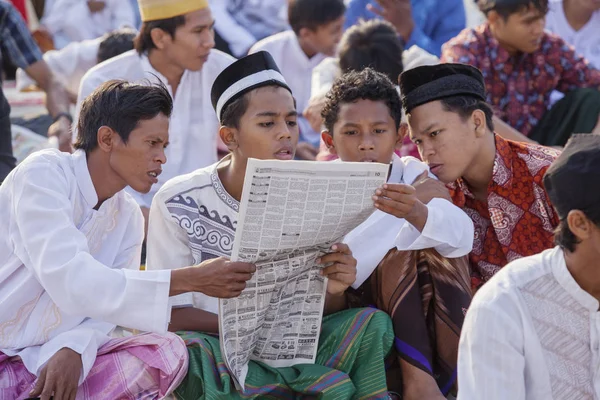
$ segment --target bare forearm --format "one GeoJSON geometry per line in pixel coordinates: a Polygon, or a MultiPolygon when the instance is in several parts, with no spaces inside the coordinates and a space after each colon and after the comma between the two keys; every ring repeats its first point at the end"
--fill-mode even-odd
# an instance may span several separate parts
{"type": "Polygon", "coordinates": [[[70,98],[69,93],[60,83],[53,78],[48,88],[45,89],[46,93],[46,106],[50,115],[54,117],[60,113],[69,113],[70,98]]]}
{"type": "Polygon", "coordinates": [[[44,60],[39,60],[24,70],[31,78],[35,80],[38,85],[46,94],[46,104],[49,114],[53,117],[60,113],[68,113],[70,101],[68,92],[60,82],[55,77],[47,64],[44,60]]]}
{"type": "Polygon", "coordinates": [[[169,327],[169,331],[173,332],[180,331],[193,331],[216,334],[219,332],[218,325],[218,316],[205,310],[189,307],[187,308],[172,309],[171,320],[169,327]]]}
{"type": "Polygon", "coordinates": [[[326,296],[324,310],[324,315],[330,315],[348,308],[347,299],[345,293],[338,295],[332,295],[328,293],[326,296]]]}
{"type": "Polygon", "coordinates": [[[192,291],[189,283],[190,281],[190,274],[189,268],[182,268],[171,271],[171,281],[170,286],[169,297],[178,295],[192,291]]]}
{"type": "Polygon", "coordinates": [[[505,139],[518,142],[530,143],[535,144],[537,143],[510,126],[499,118],[495,116],[493,118],[495,132],[505,139]]]}

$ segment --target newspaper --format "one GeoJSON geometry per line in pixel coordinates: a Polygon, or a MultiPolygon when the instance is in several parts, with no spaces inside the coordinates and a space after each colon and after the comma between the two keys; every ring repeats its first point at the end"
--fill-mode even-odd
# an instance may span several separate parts
{"type": "Polygon", "coordinates": [[[258,269],[240,296],[234,299],[219,299],[219,329],[222,354],[238,388],[243,391],[249,360],[260,361],[272,367],[285,367],[297,364],[310,364],[315,362],[326,293],[327,280],[320,273],[321,266],[315,263],[316,259],[330,251],[332,245],[341,241],[345,235],[367,219],[374,211],[372,196],[375,190],[385,182],[389,165],[371,163],[312,162],[249,159],[241,200],[238,223],[231,260],[255,263],[258,269]]]}

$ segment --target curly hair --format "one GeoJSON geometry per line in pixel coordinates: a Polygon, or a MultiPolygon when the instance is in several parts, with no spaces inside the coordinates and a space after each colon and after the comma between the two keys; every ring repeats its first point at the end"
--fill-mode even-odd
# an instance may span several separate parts
{"type": "Polygon", "coordinates": [[[402,116],[400,96],[395,86],[387,76],[370,68],[366,68],[361,71],[352,71],[343,75],[336,80],[326,96],[325,104],[321,113],[326,129],[333,135],[333,128],[338,119],[340,105],[344,103],[351,103],[361,99],[375,101],[383,101],[389,108],[390,116],[394,119],[397,129],[399,128],[402,116]]]}

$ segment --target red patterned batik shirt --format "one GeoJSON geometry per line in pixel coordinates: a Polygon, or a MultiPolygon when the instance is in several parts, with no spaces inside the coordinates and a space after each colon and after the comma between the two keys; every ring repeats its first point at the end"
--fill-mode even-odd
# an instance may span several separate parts
{"type": "Polygon", "coordinates": [[[586,60],[575,53],[574,49],[558,36],[546,33],[541,42],[539,49],[529,54],[510,55],[491,34],[489,25],[486,23],[473,29],[466,29],[443,46],[441,60],[447,62],[469,64],[481,70],[485,80],[488,103],[492,105],[497,116],[523,134],[528,136],[550,106],[550,95],[555,90],[565,93],[578,88],[593,87],[600,88],[600,71],[592,67],[586,60]]]}
{"type": "Polygon", "coordinates": [[[519,258],[536,254],[554,246],[554,229],[560,223],[543,186],[543,176],[550,165],[560,153],[556,150],[540,146],[508,141],[495,134],[496,150],[492,180],[488,187],[487,201],[476,200],[462,179],[450,185],[453,202],[470,216],[473,221],[475,229],[473,249],[470,255],[472,283],[474,289],[479,287],[508,263],[519,258]]]}

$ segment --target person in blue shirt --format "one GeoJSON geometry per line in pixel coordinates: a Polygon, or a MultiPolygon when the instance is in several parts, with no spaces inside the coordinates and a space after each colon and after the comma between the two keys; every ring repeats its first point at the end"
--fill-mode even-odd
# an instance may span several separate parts
{"type": "Polygon", "coordinates": [[[456,36],[467,25],[463,0],[348,0],[346,14],[345,29],[357,23],[360,19],[369,20],[375,18],[382,18],[392,23],[405,43],[407,48],[415,45],[439,57],[441,53],[441,46],[450,39],[456,36]]]}

